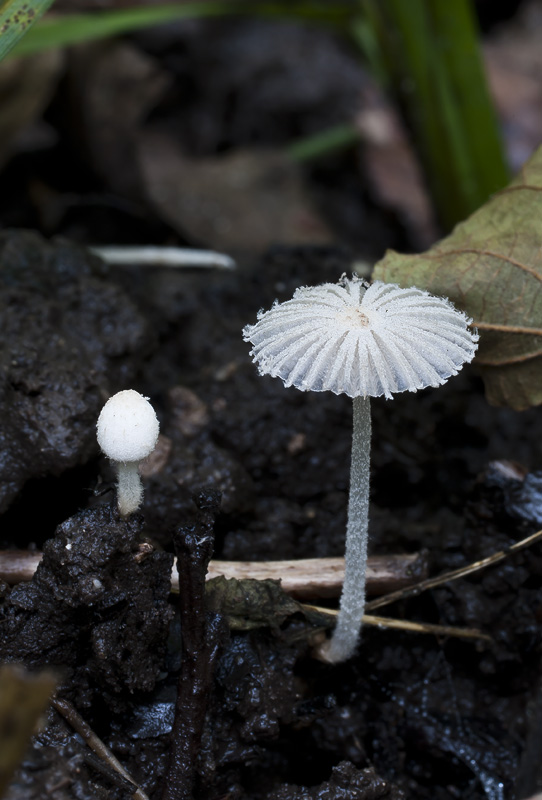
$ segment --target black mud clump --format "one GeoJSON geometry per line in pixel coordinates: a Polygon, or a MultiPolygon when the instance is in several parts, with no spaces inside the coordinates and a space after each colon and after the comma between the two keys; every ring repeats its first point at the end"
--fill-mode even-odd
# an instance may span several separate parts
{"type": "Polygon", "coordinates": [[[3,334],[0,346],[0,402],[2,409],[0,424],[0,512],[4,512],[29,479],[60,475],[66,470],[84,463],[97,452],[94,429],[99,410],[109,395],[132,380],[152,341],[147,323],[123,291],[110,278],[106,267],[86,250],[65,241],[48,242],[36,234],[24,231],[0,232],[0,326],[3,334]]]}
{"type": "Polygon", "coordinates": [[[286,786],[267,796],[267,800],[337,800],[341,799],[348,800],[404,800],[405,796],[401,790],[379,777],[372,768],[361,770],[356,769],[351,763],[344,761],[333,769],[330,780],[310,789],[301,787],[286,786]]]}
{"type": "Polygon", "coordinates": [[[168,602],[173,557],[166,553],[150,552],[138,546],[137,538],[141,524],[141,517],[122,519],[114,508],[103,506],[73,516],[58,527],[55,537],[45,544],[43,558],[32,581],[15,586],[3,610],[0,645],[0,660],[23,663],[32,669],[55,666],[66,684],[68,680],[80,706],[92,700],[92,689],[98,686],[103,697],[116,698],[123,694],[152,689],[163,664],[168,628],[173,613],[168,602]]]}
{"type": "Polygon", "coordinates": [[[297,721],[297,709],[300,699],[300,689],[294,673],[295,663],[304,649],[304,645],[288,644],[281,632],[262,629],[245,636],[235,634],[222,656],[216,672],[215,695],[211,704],[212,713],[208,719],[209,738],[204,737],[199,764],[199,777],[203,785],[212,778],[224,792],[234,789],[241,797],[247,789],[256,796],[264,796],[263,789],[273,787],[287,768],[288,758],[281,752],[282,734],[297,721]]]}

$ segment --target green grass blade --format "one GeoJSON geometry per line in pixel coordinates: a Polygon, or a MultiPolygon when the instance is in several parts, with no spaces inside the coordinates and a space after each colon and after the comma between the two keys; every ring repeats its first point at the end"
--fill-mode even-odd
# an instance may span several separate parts
{"type": "Polygon", "coordinates": [[[478,184],[473,190],[475,208],[486,201],[488,195],[503,187],[509,179],[495,112],[488,89],[477,40],[476,29],[471,3],[467,0],[452,3],[443,3],[438,0],[429,0],[430,11],[437,31],[442,35],[439,42],[449,81],[450,92],[460,120],[464,138],[468,139],[471,164],[469,169],[475,164],[475,173],[478,177],[478,184]]]}
{"type": "Polygon", "coordinates": [[[214,2],[175,3],[164,5],[146,6],[81,14],[73,14],[45,19],[27,35],[14,52],[17,56],[27,55],[44,50],[72,45],[78,43],[127,33],[150,26],[175,20],[245,15],[273,18],[292,18],[336,26],[346,26],[356,10],[349,2],[336,4],[307,2],[292,3],[280,2],[271,3],[233,2],[229,0],[218,0],[214,2]]]}
{"type": "Polygon", "coordinates": [[[142,6],[114,11],[102,11],[93,13],[73,14],[45,19],[21,42],[13,54],[17,56],[28,55],[45,50],[76,44],[82,42],[109,37],[177,19],[223,15],[227,12],[222,2],[212,3],[197,3],[175,4],[160,6],[142,6]]]}
{"type": "Polygon", "coordinates": [[[408,0],[362,0],[362,8],[376,32],[382,53],[381,61],[387,73],[387,84],[393,87],[400,101],[420,156],[439,217],[447,230],[479,207],[494,192],[506,184],[508,176],[496,118],[487,87],[480,54],[471,0],[408,0]]]}
{"type": "Polygon", "coordinates": [[[287,151],[290,157],[297,161],[308,161],[352,146],[359,142],[359,133],[353,124],[344,123],[296,141],[292,143],[288,146],[287,151]]]}
{"type": "Polygon", "coordinates": [[[0,5],[0,60],[4,58],[17,44],[21,38],[27,34],[31,27],[52,4],[53,0],[5,0],[0,5]]]}

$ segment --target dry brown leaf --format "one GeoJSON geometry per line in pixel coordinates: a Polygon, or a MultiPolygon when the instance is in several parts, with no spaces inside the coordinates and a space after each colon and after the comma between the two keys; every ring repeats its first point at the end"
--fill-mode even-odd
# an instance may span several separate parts
{"type": "Polygon", "coordinates": [[[272,244],[321,244],[331,242],[331,234],[306,197],[300,168],[281,152],[270,150],[237,150],[220,156],[189,159],[171,137],[158,131],[147,130],[140,137],[139,153],[148,192],[162,218],[182,233],[188,234],[191,239],[208,247],[229,252],[262,250],[272,244]]]}
{"type": "Polygon", "coordinates": [[[362,90],[362,107],[356,116],[355,123],[364,146],[359,149],[363,173],[369,182],[376,201],[379,206],[393,211],[404,224],[417,248],[428,247],[437,237],[438,231],[436,217],[427,188],[424,183],[421,168],[399,113],[382,91],[370,84],[362,90]]]}
{"type": "Polygon", "coordinates": [[[145,197],[145,190],[137,161],[137,139],[138,131],[146,116],[162,96],[169,83],[169,77],[154,59],[126,42],[115,40],[95,43],[73,49],[70,54],[70,76],[71,100],[74,115],[81,120],[80,134],[81,144],[92,166],[110,190],[120,195],[138,201],[145,197]]]}
{"type": "Polygon", "coordinates": [[[542,403],[542,146],[524,166],[516,179],[464,222],[458,225],[451,234],[421,255],[402,255],[390,250],[374,270],[374,279],[427,289],[435,294],[447,296],[472,317],[481,334],[480,349],[475,361],[482,373],[489,402],[521,410],[542,403]]]}
{"type": "Polygon", "coordinates": [[[49,102],[60,78],[64,60],[61,51],[49,51],[26,58],[4,60],[0,65],[0,102],[2,110],[0,117],[0,166],[10,157],[15,139],[26,127],[37,119],[49,102]]]}

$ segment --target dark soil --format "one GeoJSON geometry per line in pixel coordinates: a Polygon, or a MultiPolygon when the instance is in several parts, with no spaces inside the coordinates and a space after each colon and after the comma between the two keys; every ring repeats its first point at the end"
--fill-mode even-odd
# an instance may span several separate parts
{"type": "MultiPolygon", "coordinates": [[[[196,600],[206,561],[183,562],[181,584],[186,581],[181,612],[186,638],[199,612],[201,654],[182,662],[177,622],[166,633],[175,603],[167,604],[170,555],[154,551],[134,560],[141,537],[171,551],[172,539],[205,541],[214,528],[214,556],[233,559],[295,558],[340,554],[343,545],[349,453],[350,409],[346,398],[285,390],[279,381],[258,376],[239,333],[260,307],[290,296],[295,286],[335,279],[350,265],[346,254],[332,249],[277,250],[262,263],[229,274],[109,269],[64,243],[47,244],[31,233],[3,234],[5,288],[2,293],[4,329],[16,300],[25,311],[25,326],[12,326],[2,365],[8,375],[17,354],[34,342],[33,357],[18,361],[14,409],[35,409],[23,425],[20,412],[5,416],[4,462],[27,465],[11,491],[16,497],[5,516],[4,545],[44,544],[45,556],[33,582],[7,592],[2,607],[1,659],[58,669],[61,696],[69,699],[152,797],[160,797],[170,751],[192,745],[187,797],[208,798],[511,798],[517,787],[537,788],[538,770],[526,746],[536,724],[540,642],[542,551],[536,546],[478,574],[390,608],[388,614],[426,622],[479,628],[493,638],[493,645],[366,627],[357,656],[342,666],[328,667],[310,657],[310,623],[293,608],[277,620],[263,618],[227,632],[215,593],[203,622],[196,600]],[[103,398],[128,382],[153,397],[162,423],[161,455],[147,479],[143,513],[128,524],[117,517],[109,463],[99,458],[92,428],[103,398]],[[170,740],[178,676],[192,664],[193,684],[208,673],[206,691],[184,692],[202,719],[202,731],[175,725],[176,742],[170,740]],[[34,461],[41,431],[57,430],[61,419],[70,460],[34,461]],[[80,386],[85,376],[87,406],[72,414],[64,393],[59,404],[55,386],[80,386]],[[122,316],[132,313],[134,334],[126,341],[111,322],[114,303],[122,316]],[[202,512],[202,493],[221,492],[221,507],[202,512]],[[55,512],[41,513],[45,491],[55,498],[55,512]],[[58,358],[60,339],[70,342],[67,358],[58,358]],[[75,502],[83,509],[59,525],[53,538],[55,522],[73,514],[75,502]],[[201,625],[215,637],[202,640],[201,625]],[[33,288],[46,278],[45,293],[33,288]]],[[[441,389],[374,402],[372,552],[429,551],[432,572],[453,568],[502,549],[541,525],[541,476],[536,471],[541,422],[535,411],[519,415],[487,407],[474,372],[468,370],[441,389]],[[505,459],[518,460],[524,467],[506,466],[505,459]]],[[[50,724],[39,734],[8,797],[44,797],[60,772],[68,779],[53,797],[129,797],[125,784],[109,775],[51,710],[50,724]]]]}

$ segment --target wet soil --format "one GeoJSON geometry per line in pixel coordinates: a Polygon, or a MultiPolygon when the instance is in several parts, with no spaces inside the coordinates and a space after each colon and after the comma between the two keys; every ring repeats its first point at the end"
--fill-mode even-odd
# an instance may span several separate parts
{"type": "MultiPolygon", "coordinates": [[[[166,797],[298,800],[398,798],[492,800],[527,797],[540,786],[536,743],[540,711],[539,691],[542,548],[535,546],[477,574],[389,607],[389,616],[483,630],[493,641],[471,641],[366,627],[356,657],[334,668],[312,658],[310,640],[319,626],[276,593],[267,612],[248,584],[232,593],[245,602],[235,625],[226,589],[201,593],[211,538],[215,557],[249,560],[340,555],[344,542],[351,411],[347,398],[285,390],[280,381],[258,376],[240,332],[260,308],[289,297],[297,286],[335,279],[352,267],[348,252],[334,248],[282,248],[228,273],[109,268],[63,240],[47,243],[34,234],[4,232],[1,239],[4,266],[0,312],[3,328],[11,331],[1,350],[7,412],[2,417],[3,547],[43,546],[44,558],[32,583],[2,589],[0,653],[2,660],[56,668],[60,695],[71,702],[152,798],[162,798],[164,781],[180,780],[166,797]],[[153,398],[162,432],[156,456],[144,467],[145,497],[143,512],[128,523],[116,514],[112,467],[99,454],[94,438],[95,419],[105,396],[128,385],[153,398]],[[181,562],[181,602],[169,594],[169,571],[175,543],[181,562]]],[[[375,553],[428,551],[432,573],[452,569],[504,548],[541,526],[542,498],[539,445],[542,419],[536,410],[519,414],[487,406],[477,374],[469,368],[442,388],[373,403],[371,550],[375,553]]],[[[128,798],[133,791],[85,746],[53,709],[8,792],[7,798],[128,798]]]]}

